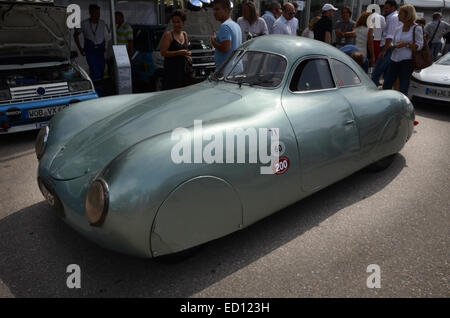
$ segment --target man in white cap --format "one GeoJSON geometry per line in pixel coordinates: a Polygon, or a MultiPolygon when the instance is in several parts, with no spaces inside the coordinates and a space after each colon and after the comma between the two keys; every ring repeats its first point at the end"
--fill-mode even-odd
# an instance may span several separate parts
{"type": "Polygon", "coordinates": [[[322,16],[320,20],[315,23],[314,28],[314,39],[330,44],[332,40],[331,36],[333,28],[332,19],[335,13],[338,9],[331,4],[327,3],[322,7],[322,16]]]}

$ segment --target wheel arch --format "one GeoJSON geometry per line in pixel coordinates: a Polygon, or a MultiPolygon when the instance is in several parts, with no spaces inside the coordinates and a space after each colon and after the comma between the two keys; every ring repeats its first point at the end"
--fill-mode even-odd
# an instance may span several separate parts
{"type": "Polygon", "coordinates": [[[177,186],[160,205],[153,221],[150,233],[150,246],[153,257],[165,255],[182,251],[224,236],[243,228],[243,209],[242,202],[236,190],[230,183],[223,179],[212,175],[194,177],[177,186]]]}

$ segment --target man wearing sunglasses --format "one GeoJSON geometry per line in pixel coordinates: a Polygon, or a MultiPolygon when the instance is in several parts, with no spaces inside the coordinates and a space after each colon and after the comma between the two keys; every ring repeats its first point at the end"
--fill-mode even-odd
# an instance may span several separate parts
{"type": "Polygon", "coordinates": [[[292,34],[292,31],[289,22],[291,20],[295,17],[295,10],[294,6],[290,3],[285,3],[283,6],[283,12],[281,16],[276,20],[273,26],[274,32],[272,33],[277,34],[281,34],[294,35],[296,34],[292,34]]]}

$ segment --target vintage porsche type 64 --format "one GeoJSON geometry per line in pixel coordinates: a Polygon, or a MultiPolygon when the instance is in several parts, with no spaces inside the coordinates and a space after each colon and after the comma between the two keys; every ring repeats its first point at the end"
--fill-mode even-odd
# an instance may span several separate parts
{"type": "Polygon", "coordinates": [[[245,42],[207,81],[189,87],[160,92],[109,97],[80,103],[57,114],[39,134],[35,145],[39,162],[38,179],[39,187],[49,203],[54,206],[65,222],[87,238],[103,246],[126,254],[144,257],[155,257],[180,252],[239,230],[367,166],[381,169],[387,167],[412,135],[414,124],[414,108],[407,97],[394,90],[378,90],[361,68],[348,56],[329,45],[301,37],[269,35],[245,42]],[[279,159],[270,163],[260,161],[262,144],[270,145],[275,133],[279,142],[265,152],[279,159]],[[230,131],[239,131],[235,139],[227,139],[230,131]],[[262,173],[262,167],[269,167],[273,173],[262,173]],[[251,143],[256,134],[258,143],[251,143]]]}

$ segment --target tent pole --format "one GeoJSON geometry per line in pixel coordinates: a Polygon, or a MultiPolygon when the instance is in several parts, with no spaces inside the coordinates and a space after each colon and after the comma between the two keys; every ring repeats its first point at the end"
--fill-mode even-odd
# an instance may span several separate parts
{"type": "Polygon", "coordinates": [[[117,45],[117,35],[116,30],[115,11],[115,0],[110,0],[110,11],[111,27],[112,35],[113,45],[117,45]]]}

